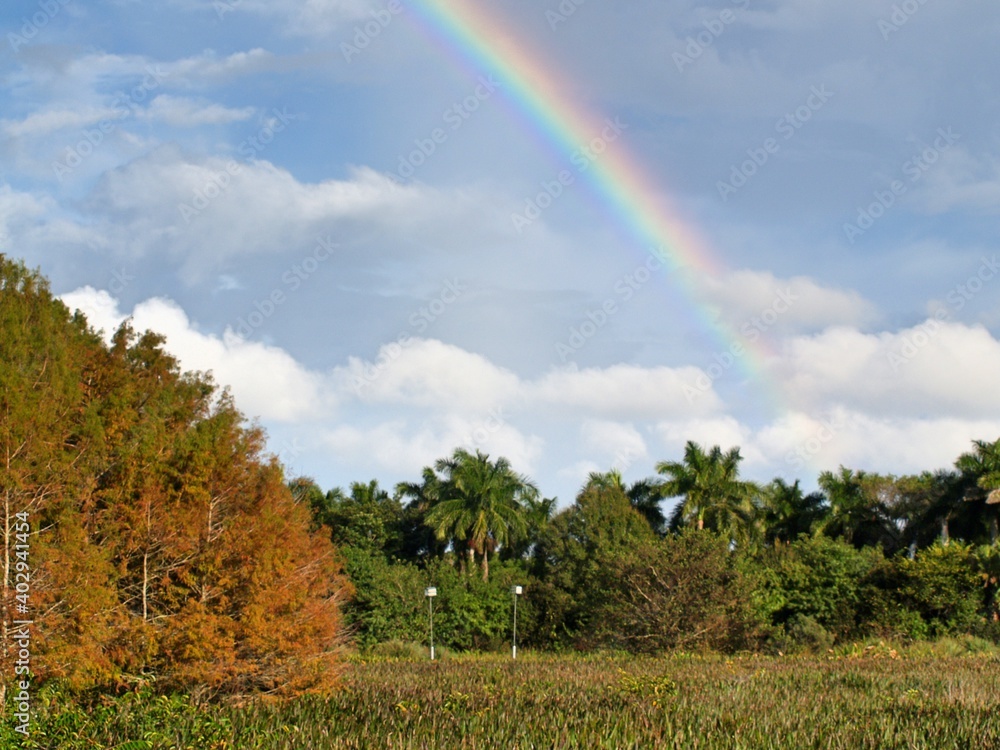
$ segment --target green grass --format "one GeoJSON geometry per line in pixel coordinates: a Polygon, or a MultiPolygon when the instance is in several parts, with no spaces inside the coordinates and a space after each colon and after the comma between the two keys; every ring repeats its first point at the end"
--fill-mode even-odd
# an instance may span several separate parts
{"type": "Polygon", "coordinates": [[[348,664],[341,690],[329,697],[305,697],[283,705],[213,706],[197,709],[188,700],[131,696],[84,709],[53,703],[36,719],[32,743],[23,747],[151,749],[168,748],[227,749],[340,748],[672,748],[1000,748],[1000,659],[993,650],[942,656],[898,651],[890,646],[876,645],[811,657],[770,657],[672,656],[659,659],[615,656],[559,657],[526,654],[515,663],[500,657],[457,657],[435,662],[380,657],[348,664]]]}

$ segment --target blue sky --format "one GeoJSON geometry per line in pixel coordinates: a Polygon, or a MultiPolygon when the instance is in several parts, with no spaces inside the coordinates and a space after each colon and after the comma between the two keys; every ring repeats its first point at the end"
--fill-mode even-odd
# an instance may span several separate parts
{"type": "Polygon", "coordinates": [[[616,147],[632,155],[721,264],[718,273],[693,279],[705,309],[695,309],[674,274],[645,266],[648,255],[580,179],[526,227],[511,218],[571,162],[523,116],[509,93],[426,31],[415,3],[374,0],[45,0],[4,4],[0,125],[0,251],[40,267],[66,301],[108,332],[126,317],[163,333],[186,369],[211,370],[249,416],[259,419],[291,473],[312,475],[324,488],[377,478],[389,487],[460,446],[508,457],[548,495],[569,502],[589,471],[620,467],[629,480],[651,475],[656,461],[679,458],[685,440],[743,448],[745,474],[759,481],[781,476],[813,485],[818,471],[842,466],[899,474],[948,466],[972,441],[1000,435],[1000,269],[998,265],[1000,8],[988,2],[817,0],[616,0],[479,0],[562,81],[578,106],[627,125],[616,147]],[[753,336],[769,353],[755,368],[728,357],[705,323],[706,315],[753,336]],[[444,133],[425,160],[410,155],[438,129],[444,133]]]}

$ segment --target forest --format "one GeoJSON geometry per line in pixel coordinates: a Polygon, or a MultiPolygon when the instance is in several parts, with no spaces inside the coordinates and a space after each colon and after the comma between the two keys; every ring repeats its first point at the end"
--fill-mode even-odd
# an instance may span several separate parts
{"type": "Polygon", "coordinates": [[[353,654],[421,654],[428,643],[428,586],[435,586],[434,635],[444,654],[509,650],[516,585],[518,644],[537,653],[822,653],[838,645],[873,637],[907,643],[956,636],[1000,643],[1000,545],[1000,440],[973,442],[951,469],[912,476],[877,475],[845,468],[819,475],[817,493],[779,478],[763,486],[740,478],[740,449],[687,443],[683,455],[657,463],[650,479],[628,484],[617,470],[591,475],[572,502],[561,508],[501,457],[458,449],[409,481],[387,489],[374,480],[326,490],[307,477],[287,477],[260,428],[238,411],[230,394],[206,373],[183,372],[161,336],[122,325],[109,344],[56,298],[41,274],[0,255],[0,483],[3,566],[0,703],[8,707],[20,680],[18,624],[29,620],[31,685],[57,684],[70,691],[181,693],[208,702],[231,696],[288,697],[334,690],[353,654]]]}

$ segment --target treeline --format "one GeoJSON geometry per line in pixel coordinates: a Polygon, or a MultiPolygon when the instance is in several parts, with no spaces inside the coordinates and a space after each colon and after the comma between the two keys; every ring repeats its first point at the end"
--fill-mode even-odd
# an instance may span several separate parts
{"type": "Polygon", "coordinates": [[[504,460],[461,450],[425,469],[420,482],[399,484],[391,493],[374,482],[323,492],[311,479],[291,483],[293,493],[311,507],[315,528],[322,527],[342,553],[357,593],[344,612],[358,646],[365,649],[389,642],[426,643],[429,616],[423,588],[436,586],[435,641],[453,649],[498,649],[510,640],[514,584],[525,588],[518,604],[519,642],[540,649],[620,648],[640,652],[701,648],[782,651],[827,647],[839,640],[877,637],[912,640],[964,634],[1000,641],[997,591],[1000,575],[997,528],[1000,517],[1000,443],[976,442],[949,471],[897,478],[843,469],[821,475],[816,494],[779,479],[763,487],[739,478],[740,450],[687,444],[682,460],[659,463],[655,477],[628,485],[616,471],[591,475],[572,505],[561,511],[504,460]]]}
{"type": "Polygon", "coordinates": [[[310,510],[293,498],[280,465],[266,453],[264,436],[204,374],[182,373],[157,334],[137,334],[126,322],[109,345],[56,299],[41,276],[0,255],[0,526],[3,578],[0,600],[0,704],[25,654],[13,642],[15,620],[32,620],[28,661],[34,683],[58,677],[73,687],[180,689],[200,695],[258,692],[288,693],[327,686],[334,678],[342,634],[339,606],[351,590],[327,533],[312,533],[310,510]]]}

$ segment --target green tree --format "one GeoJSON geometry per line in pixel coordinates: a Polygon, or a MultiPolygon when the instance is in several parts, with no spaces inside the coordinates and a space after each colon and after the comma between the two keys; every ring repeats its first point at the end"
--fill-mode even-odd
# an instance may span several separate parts
{"type": "Polygon", "coordinates": [[[738,542],[746,541],[752,537],[754,529],[755,500],[760,490],[754,483],[738,479],[739,465],[742,459],[739,449],[735,447],[724,453],[718,445],[706,452],[696,443],[690,441],[686,444],[683,461],[665,461],[657,464],[656,471],[665,477],[659,486],[664,498],[681,497],[680,501],[671,517],[671,527],[676,530],[685,526],[693,526],[699,530],[707,528],[738,542]]]}
{"type": "Polygon", "coordinates": [[[956,460],[956,468],[975,483],[969,489],[964,499],[973,505],[982,524],[986,528],[990,545],[995,544],[1000,536],[1000,439],[994,442],[978,440],[973,443],[973,452],[964,454],[956,460]]]}
{"type": "Polygon", "coordinates": [[[772,545],[785,544],[793,541],[801,535],[811,533],[816,525],[821,522],[827,511],[824,496],[819,493],[804,494],[797,480],[789,486],[782,478],[777,478],[764,488],[761,494],[762,504],[760,515],[765,542],[772,545]]]}
{"type": "Polygon", "coordinates": [[[465,540],[468,558],[468,570],[472,570],[477,553],[481,558],[483,580],[489,578],[489,555],[499,547],[526,534],[525,499],[537,497],[538,490],[527,477],[515,473],[505,458],[490,461],[489,456],[477,451],[474,455],[459,448],[452,457],[438,461],[435,468],[444,475],[440,497],[427,514],[426,521],[436,532],[439,539],[457,538],[465,540]]]}
{"type": "Polygon", "coordinates": [[[539,637],[553,644],[573,644],[585,646],[598,640],[599,611],[604,605],[603,587],[609,570],[615,561],[627,556],[639,547],[652,543],[656,538],[646,519],[632,506],[621,485],[600,474],[590,477],[572,505],[555,516],[539,544],[535,559],[534,572],[540,582],[527,593],[537,613],[539,637]]]}
{"type": "Polygon", "coordinates": [[[869,546],[880,546],[889,555],[901,547],[903,535],[897,520],[899,510],[894,510],[890,500],[898,497],[893,479],[841,467],[839,473],[825,472],[819,476],[819,485],[826,495],[831,510],[823,525],[823,531],[829,536],[843,539],[857,548],[869,546]]]}

